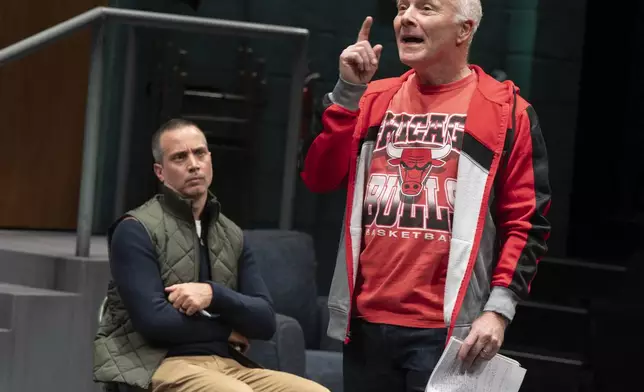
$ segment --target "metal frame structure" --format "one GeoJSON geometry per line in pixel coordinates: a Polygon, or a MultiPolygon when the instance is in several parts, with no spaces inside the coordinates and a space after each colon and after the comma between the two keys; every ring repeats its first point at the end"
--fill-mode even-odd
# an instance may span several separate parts
{"type": "Polygon", "coordinates": [[[296,47],[296,55],[293,63],[286,142],[279,228],[290,229],[292,225],[293,202],[295,191],[298,140],[301,117],[301,99],[307,70],[308,30],[300,28],[169,14],[105,7],[97,7],[5,48],[0,51],[0,66],[23,57],[89,25],[93,26],[93,33],[83,147],[83,159],[77,225],[76,256],[88,257],[90,253],[97,171],[97,162],[101,114],[103,82],[103,45],[105,37],[104,26],[109,20],[132,26],[139,26],[222,35],[231,35],[249,37],[278,37],[291,39],[296,47]]]}

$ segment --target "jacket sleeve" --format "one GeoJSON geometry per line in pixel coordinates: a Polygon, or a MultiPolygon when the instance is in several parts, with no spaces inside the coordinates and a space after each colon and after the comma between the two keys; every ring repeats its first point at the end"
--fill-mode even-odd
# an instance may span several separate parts
{"type": "Polygon", "coordinates": [[[325,96],[323,100],[324,110],[322,116],[323,131],[314,139],[306,155],[301,177],[306,186],[313,192],[328,192],[338,189],[343,183],[348,174],[351,155],[351,142],[357,122],[359,111],[359,101],[368,86],[352,84],[339,79],[333,91],[325,96]]]}
{"type": "Polygon", "coordinates": [[[516,121],[515,140],[506,162],[499,172],[500,177],[498,182],[496,210],[497,232],[500,242],[500,256],[492,277],[492,291],[484,310],[500,313],[509,320],[513,319],[518,301],[528,298],[531,283],[537,273],[537,264],[547,251],[547,241],[552,227],[546,217],[551,201],[551,192],[548,175],[548,160],[545,142],[540,127],[536,111],[529,105],[526,110],[517,115],[516,121]]]}

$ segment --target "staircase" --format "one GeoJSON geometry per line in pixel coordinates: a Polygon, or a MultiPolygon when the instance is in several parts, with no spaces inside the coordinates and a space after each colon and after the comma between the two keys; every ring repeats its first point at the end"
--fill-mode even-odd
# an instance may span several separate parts
{"type": "Polygon", "coordinates": [[[101,389],[92,382],[92,343],[97,325],[97,314],[109,277],[105,240],[101,238],[93,238],[92,245],[93,257],[81,258],[73,256],[75,236],[71,234],[13,231],[0,231],[0,392],[46,391],[51,392],[96,392],[101,389]]]}
{"type": "Polygon", "coordinates": [[[519,304],[515,319],[506,332],[506,339],[501,353],[517,360],[527,371],[521,392],[568,392],[585,391],[584,387],[592,382],[589,367],[589,352],[592,348],[591,331],[592,314],[590,309],[595,301],[611,300],[610,295],[616,295],[626,275],[626,268],[619,266],[553,258],[545,258],[539,265],[539,271],[532,287],[530,301],[519,304]]]}
{"type": "Polygon", "coordinates": [[[235,72],[222,73],[219,78],[211,78],[210,82],[204,82],[199,69],[192,69],[187,65],[190,54],[187,50],[170,45],[164,48],[164,60],[159,80],[161,103],[159,122],[163,123],[172,118],[182,118],[192,121],[204,132],[212,158],[214,178],[211,188],[223,206],[225,215],[243,228],[251,227],[255,219],[255,195],[259,157],[261,153],[261,130],[260,122],[265,104],[266,84],[265,59],[257,57],[252,48],[242,43],[237,49],[237,58],[235,72]]]}

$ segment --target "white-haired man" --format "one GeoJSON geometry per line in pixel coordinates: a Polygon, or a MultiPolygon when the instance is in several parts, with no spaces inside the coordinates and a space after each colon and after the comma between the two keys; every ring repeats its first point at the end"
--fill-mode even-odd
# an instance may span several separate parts
{"type": "Polygon", "coordinates": [[[366,18],[355,43],[342,51],[339,64],[340,78],[333,91],[324,98],[323,129],[308,150],[301,177],[313,192],[327,192],[347,185],[347,203],[337,263],[329,297],[330,320],[328,335],[344,341],[344,378],[346,391],[423,391],[449,337],[454,336],[465,340],[459,355],[467,367],[477,359],[488,360],[497,353],[503,341],[506,326],[513,319],[517,302],[527,296],[539,259],[546,253],[550,225],[545,216],[551,202],[546,149],[534,108],[518,95],[518,88],[510,81],[499,83],[477,66],[468,64],[468,49],[482,16],[480,0],[398,0],[398,13],[393,22],[400,60],[412,70],[397,78],[373,81],[383,47],[368,42],[372,18],[366,18]]]}

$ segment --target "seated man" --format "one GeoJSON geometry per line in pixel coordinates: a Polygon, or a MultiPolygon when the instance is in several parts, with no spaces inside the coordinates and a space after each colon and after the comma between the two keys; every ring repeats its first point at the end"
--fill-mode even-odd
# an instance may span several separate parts
{"type": "Polygon", "coordinates": [[[295,375],[253,367],[238,350],[242,352],[248,347],[248,339],[271,339],[277,326],[269,294],[251,254],[245,246],[242,230],[220,212],[220,205],[208,190],[212,180],[211,156],[203,133],[195,124],[182,120],[172,120],[161,127],[153,137],[152,148],[155,174],[163,184],[162,192],[116,221],[109,231],[110,264],[113,280],[109,285],[105,311],[95,341],[95,361],[94,380],[105,383],[120,383],[157,392],[299,391],[328,391],[324,387],[295,375]]]}

